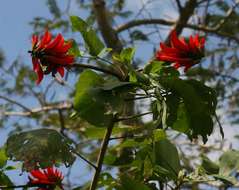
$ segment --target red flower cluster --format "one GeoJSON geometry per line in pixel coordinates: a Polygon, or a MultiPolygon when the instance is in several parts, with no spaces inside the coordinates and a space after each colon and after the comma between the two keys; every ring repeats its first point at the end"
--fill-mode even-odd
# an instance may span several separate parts
{"type": "Polygon", "coordinates": [[[55,189],[56,186],[58,186],[62,189],[63,189],[62,185],[62,181],[64,177],[63,176],[61,172],[55,168],[51,167],[49,167],[43,170],[40,169],[31,171],[30,174],[29,178],[30,182],[29,183],[30,185],[34,185],[39,186],[38,190],[51,190],[55,189]]]}
{"type": "Polygon", "coordinates": [[[64,67],[70,66],[74,61],[74,57],[73,55],[69,55],[68,51],[72,46],[71,42],[65,42],[63,36],[60,34],[57,35],[54,40],[52,40],[52,36],[50,32],[46,31],[44,35],[39,39],[39,37],[35,35],[32,36],[32,51],[28,52],[31,53],[34,72],[37,74],[38,78],[36,82],[38,84],[42,81],[44,74],[47,74],[52,73],[53,78],[57,72],[62,76],[60,77],[64,77],[64,67]]]}
{"type": "Polygon", "coordinates": [[[191,36],[190,35],[189,41],[190,42],[186,43],[184,38],[179,39],[177,36],[176,31],[172,31],[170,40],[171,44],[171,46],[169,47],[162,43],[160,43],[161,50],[158,51],[156,55],[156,59],[161,61],[165,61],[175,63],[174,66],[177,70],[180,67],[185,67],[184,71],[186,72],[189,68],[198,63],[204,55],[204,50],[205,38],[203,38],[199,39],[198,33],[195,37],[191,36]]]}

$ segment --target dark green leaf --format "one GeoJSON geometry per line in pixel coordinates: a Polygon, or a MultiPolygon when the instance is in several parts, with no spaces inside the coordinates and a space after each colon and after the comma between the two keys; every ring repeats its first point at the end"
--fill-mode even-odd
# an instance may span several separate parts
{"type": "Polygon", "coordinates": [[[123,87],[130,84],[120,83],[109,86],[104,86],[104,83],[108,84],[101,76],[94,72],[90,70],[85,70],[80,76],[79,80],[78,80],[76,88],[76,92],[74,102],[74,109],[78,112],[79,116],[97,127],[107,127],[112,122],[113,116],[119,109],[122,104],[122,99],[120,91],[120,86],[123,87]]]}
{"type": "Polygon", "coordinates": [[[121,186],[116,188],[118,190],[150,190],[150,188],[144,184],[142,182],[131,179],[127,176],[125,175],[120,177],[121,186]]]}
{"type": "Polygon", "coordinates": [[[94,56],[96,56],[104,49],[104,45],[103,43],[98,37],[95,31],[89,26],[88,25],[84,20],[79,17],[75,16],[70,16],[71,20],[73,31],[78,31],[82,34],[83,38],[89,49],[89,53],[94,56]]]}
{"type": "Polygon", "coordinates": [[[170,172],[172,179],[176,179],[181,168],[180,163],[178,152],[176,148],[169,140],[165,139],[161,140],[156,142],[154,147],[155,155],[155,163],[165,169],[169,171],[171,171],[170,172]]]}
{"type": "Polygon", "coordinates": [[[75,158],[71,152],[71,142],[63,137],[61,134],[54,130],[50,129],[38,129],[30,131],[16,134],[9,137],[7,141],[7,148],[6,146],[7,155],[14,160],[19,161],[24,161],[24,166],[26,170],[34,168],[38,163],[42,168],[53,165],[54,163],[61,162],[65,164],[66,166],[74,164],[75,158]]]}
{"type": "MultiPolygon", "coordinates": [[[[163,78],[160,82],[167,90],[171,91],[174,95],[179,97],[182,99],[185,106],[186,113],[180,116],[186,116],[189,118],[183,121],[188,121],[190,130],[188,134],[190,138],[196,138],[200,134],[203,138],[204,144],[207,140],[207,136],[211,134],[213,130],[213,122],[212,118],[215,112],[216,104],[215,94],[212,89],[204,85],[199,82],[192,80],[184,80],[176,78],[171,78],[163,78]]],[[[183,111],[185,110],[180,110],[183,111]]]]}
{"type": "Polygon", "coordinates": [[[148,39],[147,35],[145,35],[142,31],[136,30],[134,30],[134,31],[130,33],[130,38],[131,36],[132,40],[138,40],[147,41],[148,39]]]}
{"type": "Polygon", "coordinates": [[[219,170],[219,166],[214,162],[210,160],[207,156],[203,155],[202,156],[202,167],[206,170],[207,174],[218,174],[219,170]]]}

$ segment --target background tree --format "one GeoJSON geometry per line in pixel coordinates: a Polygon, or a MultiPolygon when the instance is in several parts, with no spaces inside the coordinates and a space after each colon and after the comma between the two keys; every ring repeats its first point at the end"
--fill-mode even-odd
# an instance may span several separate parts
{"type": "Polygon", "coordinates": [[[43,167],[64,164],[69,175],[65,176],[64,185],[66,189],[78,189],[102,187],[108,189],[204,189],[213,186],[226,189],[231,186],[238,186],[238,152],[230,147],[230,139],[221,139],[217,134],[226,132],[229,125],[238,125],[238,46],[239,38],[238,34],[239,16],[237,0],[200,0],[142,1],[140,9],[134,12],[128,10],[127,5],[133,1],[119,0],[110,1],[97,0],[87,1],[81,0],[69,1],[65,9],[61,11],[56,0],[48,0],[47,5],[52,15],[52,19],[40,17],[34,18],[31,22],[35,34],[43,34],[46,28],[54,34],[61,33],[75,40],[71,52],[77,57],[77,63],[69,71],[63,80],[58,77],[45,79],[42,84],[37,86],[31,64],[26,64],[19,58],[11,65],[5,65],[2,57],[1,62],[1,126],[15,126],[5,146],[1,150],[0,165],[1,169],[0,182],[1,186],[14,186],[6,174],[6,170],[15,169],[6,163],[7,159],[21,162],[23,171],[30,171],[37,166],[43,167]],[[179,35],[188,37],[199,32],[200,37],[206,37],[205,56],[199,65],[179,74],[175,69],[154,60],[160,41],[170,46],[170,33],[174,30],[179,35]],[[71,168],[78,159],[83,159],[89,166],[89,173],[93,175],[85,180],[71,178],[71,168]],[[86,16],[84,20],[71,14],[71,6],[77,6],[86,16]],[[171,12],[166,15],[160,14],[162,4],[171,12]],[[100,88],[90,95],[91,86],[100,88]],[[103,111],[110,112],[110,119],[104,115],[103,111]],[[82,105],[87,101],[86,109],[82,111],[82,105]],[[194,120],[194,125],[188,125],[188,120],[194,120]],[[189,116],[195,110],[203,111],[189,116]],[[118,123],[113,128],[112,119],[118,123]],[[214,128],[215,136],[209,138],[214,128]],[[90,98],[96,99],[97,103],[92,102],[90,98]],[[56,96],[62,94],[61,98],[56,96]],[[11,135],[16,132],[20,134],[11,135]],[[97,72],[86,70],[91,69],[97,72]]]}

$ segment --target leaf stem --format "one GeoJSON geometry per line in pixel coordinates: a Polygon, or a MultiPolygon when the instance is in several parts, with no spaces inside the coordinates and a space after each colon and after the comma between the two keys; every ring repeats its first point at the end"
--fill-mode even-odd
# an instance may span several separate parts
{"type": "Polygon", "coordinates": [[[91,69],[101,72],[114,76],[119,79],[121,80],[121,76],[112,69],[112,70],[99,67],[98,67],[94,65],[86,64],[79,63],[75,63],[73,64],[69,67],[80,68],[91,69]]]}

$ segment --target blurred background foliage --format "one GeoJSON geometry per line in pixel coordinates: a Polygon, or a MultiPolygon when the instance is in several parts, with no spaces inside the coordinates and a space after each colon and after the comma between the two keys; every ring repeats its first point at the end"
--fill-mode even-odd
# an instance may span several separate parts
{"type": "MultiPolygon", "coordinates": [[[[238,174],[238,152],[231,148],[238,148],[238,137],[236,132],[227,132],[236,130],[239,123],[239,74],[239,56],[238,52],[239,36],[239,2],[235,0],[196,0],[196,5],[186,22],[182,27],[183,31],[182,35],[187,36],[192,33],[198,33],[206,38],[206,55],[201,64],[191,69],[184,75],[185,79],[198,79],[217,91],[217,117],[213,125],[218,126],[219,119],[225,133],[225,140],[219,136],[219,127],[216,127],[207,144],[203,144],[200,139],[189,141],[183,134],[168,129],[169,142],[167,139],[157,142],[155,162],[159,162],[158,167],[168,168],[167,164],[162,163],[162,155],[165,155],[179,175],[189,174],[188,181],[183,187],[187,189],[205,189],[204,184],[220,188],[226,188],[232,185],[237,185],[236,178],[238,174]],[[222,174],[233,172],[234,179],[223,178],[222,174]],[[206,174],[212,174],[219,182],[210,182],[206,174]],[[174,155],[179,155],[182,164],[177,164],[178,160],[174,155]],[[181,168],[185,169],[179,174],[181,168]]],[[[71,117],[74,88],[79,74],[84,70],[78,69],[71,69],[62,82],[56,79],[45,80],[44,84],[36,87],[35,82],[36,77],[32,70],[32,65],[26,62],[19,56],[10,65],[5,63],[4,50],[0,50],[0,83],[1,87],[0,100],[0,127],[5,128],[12,126],[9,134],[39,128],[52,128],[65,135],[71,142],[70,147],[63,147],[65,151],[73,145],[75,151],[95,162],[99,149],[99,145],[104,134],[106,128],[98,128],[77,117],[71,117]]],[[[150,117],[143,118],[119,123],[113,132],[114,138],[110,144],[109,151],[105,159],[106,171],[110,173],[103,173],[99,185],[106,186],[110,189],[114,188],[121,189],[146,189],[168,188],[165,181],[175,178],[175,173],[169,173],[161,168],[155,168],[151,172],[150,159],[152,150],[147,141],[154,136],[161,138],[166,134],[154,129],[155,123],[151,122],[150,117]],[[145,186],[143,182],[158,181],[158,183],[145,186]],[[114,180],[117,172],[120,180],[114,180]],[[118,171],[112,168],[117,165],[118,171]],[[125,136],[129,138],[119,138],[125,136]],[[127,175],[123,172],[127,171],[127,175]]],[[[127,6],[130,0],[107,0],[105,13],[107,21],[120,43],[121,48],[131,46],[137,46],[133,64],[134,68],[143,68],[154,55],[159,46],[159,42],[166,40],[169,32],[180,17],[187,2],[183,0],[175,0],[167,1],[167,7],[173,14],[164,15],[152,13],[151,9],[155,9],[165,3],[154,0],[141,1],[141,8],[135,11],[129,10],[127,6]],[[151,20],[160,19],[166,21],[158,23],[154,22],[132,26],[131,24],[138,20],[151,20]]],[[[46,4],[52,16],[51,18],[35,17],[29,22],[33,29],[32,33],[41,34],[48,28],[54,34],[61,32],[68,38],[76,39],[81,52],[84,56],[78,59],[79,63],[93,64],[103,67],[107,64],[105,60],[110,59],[109,54],[102,55],[102,59],[95,59],[87,55],[83,39],[79,37],[79,33],[72,32],[70,19],[72,6],[78,7],[79,13],[83,10],[87,16],[83,19],[95,29],[100,38],[105,41],[107,46],[116,51],[115,47],[110,47],[103,30],[99,24],[99,15],[95,14],[94,1],[78,0],[69,0],[65,9],[60,9],[56,0],[46,0],[46,4]]],[[[144,112],[154,106],[144,99],[125,102],[126,115],[133,115],[144,112]]],[[[1,163],[1,152],[0,155],[0,183],[11,184],[4,171],[14,169],[1,163]]],[[[74,182],[69,174],[66,186],[70,189],[74,187],[87,185],[87,181],[74,182]]],[[[74,162],[71,154],[65,154],[65,161],[74,162]]],[[[46,156],[51,157],[54,151],[49,151],[38,157],[46,156]]],[[[55,160],[61,162],[62,156],[55,154],[55,160]]],[[[51,142],[59,147],[60,138],[51,142]]],[[[12,151],[18,155],[23,153],[12,151]]],[[[39,139],[33,135],[32,139],[39,139]]],[[[20,145],[19,141],[14,142],[20,145]]]]}

